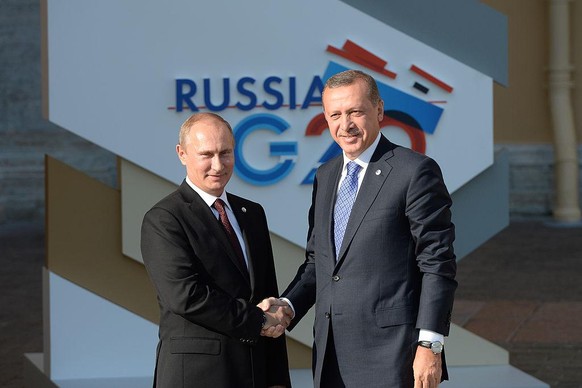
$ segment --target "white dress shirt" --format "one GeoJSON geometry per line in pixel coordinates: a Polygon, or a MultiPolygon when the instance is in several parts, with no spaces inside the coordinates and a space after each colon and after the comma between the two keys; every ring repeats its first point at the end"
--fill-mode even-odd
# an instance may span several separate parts
{"type": "Polygon", "coordinates": [[[220,197],[214,196],[205,192],[192,183],[190,179],[186,176],[186,182],[203,200],[210,208],[218,221],[219,219],[219,214],[217,210],[213,207],[214,202],[219,198],[223,200],[225,204],[225,208],[228,218],[239,241],[244,257],[245,262],[248,269],[248,261],[246,247],[242,234],[240,227],[229,203],[227,198],[226,191],[223,191],[220,197]]]}

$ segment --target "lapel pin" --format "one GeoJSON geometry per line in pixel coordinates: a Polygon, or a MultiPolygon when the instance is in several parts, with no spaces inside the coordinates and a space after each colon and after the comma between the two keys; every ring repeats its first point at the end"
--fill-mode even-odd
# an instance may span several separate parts
{"type": "Polygon", "coordinates": [[[377,175],[380,175],[381,173],[381,169],[380,171],[379,169],[375,171],[376,176],[377,175]]]}
{"type": "Polygon", "coordinates": [[[246,213],[247,209],[244,207],[241,208],[241,209],[243,213],[246,213]]]}

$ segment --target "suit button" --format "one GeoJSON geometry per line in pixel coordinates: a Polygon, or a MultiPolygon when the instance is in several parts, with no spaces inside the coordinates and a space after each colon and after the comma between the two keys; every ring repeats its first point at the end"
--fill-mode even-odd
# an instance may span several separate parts
{"type": "Polygon", "coordinates": [[[330,313],[328,312],[325,313],[325,318],[329,319],[330,317],[330,313]]]}
{"type": "Polygon", "coordinates": [[[336,275],[332,277],[332,279],[334,282],[338,282],[340,280],[340,276],[336,275]]]}

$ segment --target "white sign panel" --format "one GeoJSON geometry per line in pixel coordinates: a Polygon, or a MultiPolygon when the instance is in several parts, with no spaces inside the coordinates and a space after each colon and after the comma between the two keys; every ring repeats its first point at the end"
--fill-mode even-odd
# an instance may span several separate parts
{"type": "Polygon", "coordinates": [[[321,89],[324,81],[335,72],[350,68],[361,69],[374,76],[378,82],[386,111],[383,132],[393,141],[429,155],[441,164],[450,192],[454,191],[493,163],[492,82],[490,78],[339,1],[334,0],[281,2],[251,0],[243,2],[222,1],[198,2],[179,0],[168,2],[128,0],[120,1],[48,0],[49,60],[49,117],[51,121],[179,185],[185,173],[174,152],[180,124],[194,111],[214,111],[232,123],[237,141],[235,174],[227,189],[265,205],[271,231],[301,246],[305,243],[313,173],[320,164],[339,152],[328,133],[321,111],[321,89]]]}

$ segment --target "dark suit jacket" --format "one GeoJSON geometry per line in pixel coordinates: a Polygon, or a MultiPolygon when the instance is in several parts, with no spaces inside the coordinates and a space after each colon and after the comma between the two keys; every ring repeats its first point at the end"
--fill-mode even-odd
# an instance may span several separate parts
{"type": "Polygon", "coordinates": [[[258,204],[228,193],[228,198],[244,236],[250,265],[250,276],[244,274],[226,235],[219,222],[202,198],[184,181],[178,189],[155,205],[144,217],[141,235],[141,249],[145,265],[157,292],[160,309],[159,339],[154,386],[163,388],[194,387],[230,388],[235,387],[264,387],[277,384],[290,386],[285,338],[273,339],[259,336],[264,316],[256,305],[264,298],[278,294],[271,244],[264,209],[258,204]]]}
{"type": "Polygon", "coordinates": [[[337,262],[333,242],[333,210],[343,162],[341,155],[320,167],[317,171],[309,217],[309,228],[306,260],[283,296],[289,298],[297,313],[290,330],[315,302],[314,345],[314,386],[319,387],[323,359],[331,319],[338,363],[347,387],[413,387],[412,365],[420,328],[448,335],[454,294],[457,284],[455,280],[456,264],[452,246],[454,234],[450,211],[451,201],[438,166],[432,159],[403,147],[396,146],[382,136],[370,162],[351,213],[337,262]]]}

